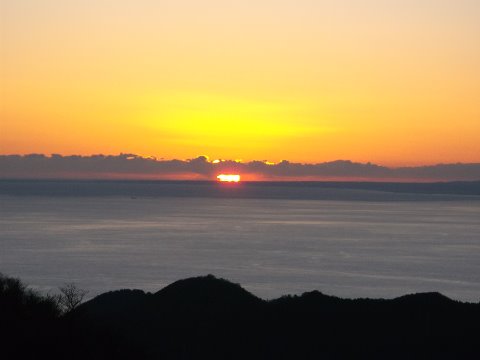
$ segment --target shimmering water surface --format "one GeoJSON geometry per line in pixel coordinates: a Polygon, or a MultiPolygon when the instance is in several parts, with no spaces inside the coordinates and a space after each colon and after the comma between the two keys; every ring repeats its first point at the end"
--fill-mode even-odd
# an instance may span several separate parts
{"type": "Polygon", "coordinates": [[[66,282],[74,281],[90,291],[90,296],[109,290],[123,288],[137,288],[154,291],[178,279],[211,273],[239,283],[257,295],[265,298],[317,289],[325,293],[345,297],[392,297],[413,292],[438,291],[458,300],[480,301],[480,201],[386,201],[382,202],[270,199],[185,198],[75,197],[0,196],[0,272],[21,278],[26,282],[45,291],[51,291],[66,282]]]}

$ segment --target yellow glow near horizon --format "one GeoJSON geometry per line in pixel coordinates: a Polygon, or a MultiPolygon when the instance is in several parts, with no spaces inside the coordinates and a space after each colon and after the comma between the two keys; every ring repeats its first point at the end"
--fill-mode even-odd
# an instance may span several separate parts
{"type": "Polygon", "coordinates": [[[217,179],[221,182],[240,182],[241,178],[240,175],[236,174],[219,174],[217,177],[217,179]]]}
{"type": "Polygon", "coordinates": [[[206,153],[214,159],[239,159],[278,162],[282,160],[311,163],[343,159],[393,166],[457,162],[480,162],[480,1],[462,0],[451,1],[407,0],[399,2],[380,0],[315,1],[311,0],[211,0],[207,1],[185,0],[168,1],[128,0],[90,2],[47,0],[0,0],[1,25],[0,38],[0,154],[57,153],[68,155],[135,153],[170,159],[187,159],[206,153]]]}
{"type": "MultiPolygon", "coordinates": [[[[330,131],[326,126],[291,122],[301,110],[298,105],[278,102],[235,97],[218,94],[198,93],[189,93],[159,95],[148,101],[153,105],[151,111],[142,116],[146,126],[159,133],[173,146],[182,147],[214,147],[224,149],[234,149],[238,152],[245,152],[245,148],[254,150],[248,158],[255,159],[255,151],[263,148],[267,149],[276,143],[285,141],[293,137],[302,137],[307,134],[313,135],[330,131]],[[239,144],[249,144],[243,147],[239,144]]],[[[230,152],[229,159],[235,159],[234,152],[230,152]]],[[[303,105],[303,110],[308,105],[303,105]]]]}

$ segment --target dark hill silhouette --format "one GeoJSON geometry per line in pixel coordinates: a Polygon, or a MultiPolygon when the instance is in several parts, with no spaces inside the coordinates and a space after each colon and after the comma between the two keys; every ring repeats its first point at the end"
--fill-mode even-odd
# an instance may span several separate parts
{"type": "MultiPolygon", "coordinates": [[[[90,359],[352,359],[467,359],[479,358],[478,337],[480,333],[480,303],[464,303],[452,300],[438,293],[411,294],[393,299],[344,299],[314,291],[294,296],[289,295],[268,301],[257,298],[237,284],[210,275],[177,281],[153,294],[138,290],[122,290],[105,293],[81,305],[71,313],[61,316],[53,312],[47,334],[55,339],[45,342],[54,349],[48,353],[49,358],[90,359]]],[[[2,340],[12,341],[11,336],[39,344],[18,331],[8,332],[8,327],[3,326],[2,340]]],[[[21,323],[25,329],[31,327],[38,329],[38,317],[21,323]]],[[[0,315],[5,317],[5,307],[4,294],[0,293],[0,315]]],[[[38,358],[47,348],[39,346],[38,358]]],[[[15,319],[10,318],[10,326],[15,329],[15,319]]]]}
{"type": "Polygon", "coordinates": [[[426,293],[408,294],[394,299],[395,302],[400,303],[406,304],[411,303],[409,304],[427,305],[425,306],[434,305],[452,305],[459,302],[457,302],[447,297],[440,293],[436,292],[428,292],[426,293]]]}
{"type": "Polygon", "coordinates": [[[79,307],[78,311],[82,317],[97,318],[110,321],[120,318],[132,320],[146,318],[142,321],[151,322],[155,318],[163,320],[170,317],[175,312],[179,312],[175,316],[178,322],[187,313],[191,316],[200,316],[207,313],[211,314],[239,311],[261,305],[264,301],[245,290],[241,286],[222,279],[218,279],[211,275],[201,277],[191,278],[177,281],[167,286],[154,294],[145,292],[141,290],[121,290],[109,292],[98,296],[79,307]]]}
{"type": "Polygon", "coordinates": [[[210,308],[214,307],[231,308],[261,303],[263,301],[238,285],[223,279],[219,279],[211,275],[206,275],[208,276],[191,278],[177,281],[167,286],[154,294],[155,297],[159,303],[180,306],[194,306],[198,308],[210,308]]]}

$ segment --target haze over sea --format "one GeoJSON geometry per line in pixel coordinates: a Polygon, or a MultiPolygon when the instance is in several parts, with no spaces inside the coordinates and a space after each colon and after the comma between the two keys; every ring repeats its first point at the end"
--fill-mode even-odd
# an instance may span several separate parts
{"type": "Polygon", "coordinates": [[[139,288],[153,291],[181,278],[211,273],[239,283],[258,296],[270,298],[289,293],[299,293],[316,289],[328,294],[346,297],[393,297],[413,292],[438,291],[454,299],[478,302],[480,298],[480,202],[478,183],[438,184],[404,184],[280,183],[220,184],[208,182],[12,181],[0,181],[0,272],[21,278],[36,288],[52,292],[58,286],[71,281],[90,291],[90,296],[109,290],[124,288],[139,288]]]}

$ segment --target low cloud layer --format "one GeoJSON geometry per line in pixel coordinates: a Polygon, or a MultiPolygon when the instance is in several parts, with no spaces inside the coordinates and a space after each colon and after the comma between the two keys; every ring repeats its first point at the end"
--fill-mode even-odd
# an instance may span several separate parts
{"type": "Polygon", "coordinates": [[[0,178],[7,179],[51,179],[55,178],[76,179],[175,179],[214,180],[219,173],[236,173],[241,174],[244,180],[302,180],[387,181],[431,181],[480,180],[480,163],[471,163],[441,164],[428,166],[392,168],[368,163],[357,163],[343,160],[314,164],[306,164],[283,161],[276,164],[272,164],[261,161],[254,161],[242,163],[228,160],[211,162],[203,156],[188,160],[159,160],[152,158],[145,158],[133,154],[81,156],[77,155],[71,156],[32,154],[28,155],[0,155],[0,178]]]}

